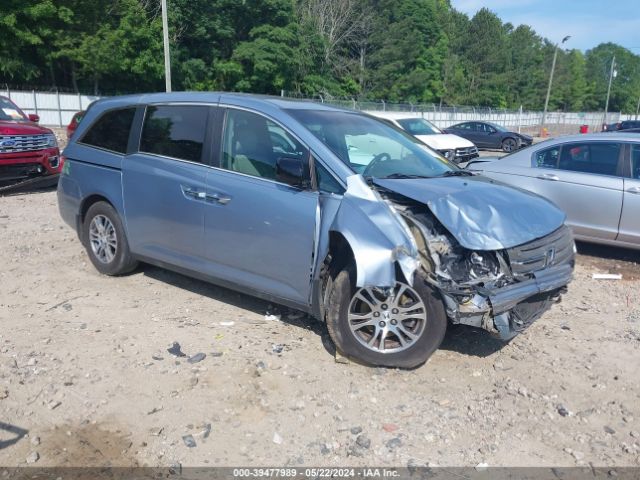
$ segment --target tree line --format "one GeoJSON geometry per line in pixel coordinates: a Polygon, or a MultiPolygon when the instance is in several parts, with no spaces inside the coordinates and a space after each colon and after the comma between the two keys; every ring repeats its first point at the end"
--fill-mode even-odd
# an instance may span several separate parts
{"type": "MultiPolygon", "coordinates": [[[[449,0],[168,0],[168,6],[173,85],[175,90],[219,90],[277,94],[283,90],[309,95],[379,99],[394,102],[431,103],[446,105],[477,105],[542,110],[556,41],[541,37],[530,26],[505,23],[489,9],[480,9],[472,18],[452,8],[449,0]]],[[[33,85],[106,95],[164,90],[164,68],[160,0],[2,0],[0,7],[0,84],[33,85]]],[[[582,111],[604,109],[611,62],[615,54],[617,75],[611,88],[610,111],[635,112],[640,93],[640,56],[614,43],[603,43],[585,53],[576,49],[559,49],[549,110],[582,111]]]]}

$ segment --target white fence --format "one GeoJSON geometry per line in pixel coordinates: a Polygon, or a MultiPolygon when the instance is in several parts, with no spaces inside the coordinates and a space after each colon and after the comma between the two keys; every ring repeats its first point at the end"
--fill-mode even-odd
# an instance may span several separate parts
{"type": "MultiPolygon", "coordinates": [[[[497,109],[486,107],[454,106],[442,106],[435,104],[390,103],[382,101],[377,102],[319,96],[312,98],[304,97],[294,92],[282,91],[281,96],[286,98],[301,99],[370,112],[404,113],[408,116],[416,116],[424,118],[441,128],[445,128],[457,123],[468,121],[490,121],[514,129],[533,133],[538,132],[541,124],[543,112],[537,111],[497,109]]],[[[577,133],[580,125],[588,125],[591,132],[600,131],[603,123],[612,123],[627,120],[634,119],[635,115],[625,115],[618,112],[609,112],[606,116],[606,122],[604,112],[548,112],[545,121],[545,125],[552,133],[577,133]]]]}
{"type": "MultiPolygon", "coordinates": [[[[383,102],[363,102],[352,99],[328,99],[317,97],[309,100],[366,111],[402,112],[427,119],[439,127],[444,128],[456,123],[467,121],[491,121],[510,128],[532,132],[541,126],[542,112],[471,107],[440,106],[433,104],[394,104],[383,102]]],[[[86,109],[90,103],[102,97],[68,93],[15,90],[4,88],[0,93],[6,95],[27,113],[34,113],[40,116],[40,123],[49,126],[66,126],[70,121],[74,113],[86,109]]],[[[550,130],[560,133],[577,132],[579,125],[589,125],[589,131],[600,131],[605,119],[604,112],[548,112],[545,124],[550,130]]],[[[624,120],[633,119],[634,115],[623,115],[619,112],[608,112],[605,123],[612,123],[624,120]]],[[[299,96],[283,92],[283,95],[291,98],[299,96]]]]}
{"type": "MultiPolygon", "coordinates": [[[[530,131],[539,129],[542,119],[542,112],[513,111],[484,109],[475,111],[468,108],[444,111],[438,110],[408,111],[393,108],[392,104],[384,112],[397,114],[402,113],[409,117],[421,117],[441,128],[445,128],[457,123],[469,121],[486,121],[493,122],[518,131],[530,131]]],[[[552,130],[578,131],[580,125],[588,125],[590,132],[600,131],[604,120],[604,112],[548,112],[545,121],[546,127],[552,130]]],[[[607,124],[633,118],[631,115],[622,115],[618,112],[609,112],[607,116],[607,124]]],[[[380,113],[380,110],[364,110],[371,113],[380,113]]]]}
{"type": "Polygon", "coordinates": [[[39,115],[41,124],[49,126],[56,126],[60,127],[68,125],[74,113],[84,110],[94,101],[101,97],[93,96],[55,92],[23,91],[16,91],[8,89],[0,89],[0,94],[8,97],[26,113],[29,114],[33,113],[39,115]]]}

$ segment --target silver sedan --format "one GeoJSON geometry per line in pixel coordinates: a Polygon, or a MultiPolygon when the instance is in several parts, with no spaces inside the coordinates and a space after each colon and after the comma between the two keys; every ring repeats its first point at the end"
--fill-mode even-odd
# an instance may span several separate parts
{"type": "Polygon", "coordinates": [[[480,171],[486,176],[504,183],[533,192],[550,200],[567,213],[567,225],[572,227],[576,240],[640,249],[640,135],[625,133],[607,133],[558,137],[532,146],[501,158],[481,158],[468,165],[467,169],[480,171]]]}

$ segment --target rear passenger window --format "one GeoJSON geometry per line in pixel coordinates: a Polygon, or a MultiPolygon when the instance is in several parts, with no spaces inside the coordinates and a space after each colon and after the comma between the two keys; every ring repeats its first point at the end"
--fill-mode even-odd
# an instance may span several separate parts
{"type": "Polygon", "coordinates": [[[536,166],[540,168],[558,168],[559,146],[555,146],[535,153],[534,156],[536,166]]]}
{"type": "Polygon", "coordinates": [[[559,169],[564,170],[595,174],[614,176],[617,174],[621,144],[617,143],[593,142],[588,143],[583,143],[567,144],[562,146],[558,167],[559,169]]]}
{"type": "Polygon", "coordinates": [[[146,111],[140,145],[140,152],[155,154],[195,162],[202,162],[202,155],[206,129],[206,124],[209,108],[205,106],[166,105],[168,106],[149,106],[146,111]]]}
{"type": "Polygon", "coordinates": [[[122,154],[126,154],[130,130],[135,112],[135,108],[122,109],[109,111],[103,114],[85,134],[79,142],[80,143],[100,148],[122,154]]]}

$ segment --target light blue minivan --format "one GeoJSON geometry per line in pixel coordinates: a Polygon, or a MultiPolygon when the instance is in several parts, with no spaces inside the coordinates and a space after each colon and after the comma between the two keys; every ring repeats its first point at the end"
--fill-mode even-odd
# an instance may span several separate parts
{"type": "Polygon", "coordinates": [[[58,188],[59,209],[64,220],[76,230],[94,266],[103,274],[120,275],[132,271],[141,260],[302,310],[324,322],[339,351],[367,364],[410,368],[424,363],[442,342],[448,322],[483,328],[506,341],[525,329],[557,301],[572,277],[575,247],[563,213],[546,200],[460,169],[405,132],[367,115],[313,103],[258,96],[221,93],[172,93],[113,97],[92,104],[64,152],[64,165],[58,188]]]}

